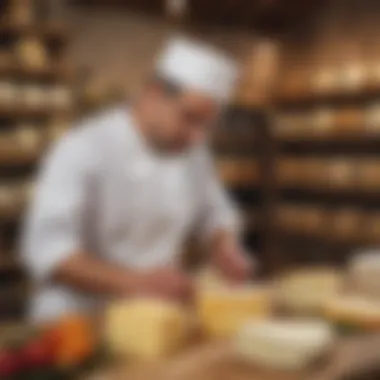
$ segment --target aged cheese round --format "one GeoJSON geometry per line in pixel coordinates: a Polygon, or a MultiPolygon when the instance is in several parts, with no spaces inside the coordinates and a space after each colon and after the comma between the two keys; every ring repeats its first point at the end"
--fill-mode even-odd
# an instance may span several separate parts
{"type": "Polygon", "coordinates": [[[16,84],[11,82],[12,81],[8,81],[2,80],[4,81],[0,81],[0,106],[15,106],[18,99],[18,88],[16,84]]]}
{"type": "Polygon", "coordinates": [[[312,87],[314,92],[318,94],[328,94],[336,92],[339,87],[339,73],[337,69],[333,67],[322,67],[317,71],[315,75],[312,76],[312,87]]]}
{"type": "Polygon", "coordinates": [[[336,159],[330,161],[328,165],[328,184],[331,189],[348,189],[352,190],[355,186],[355,176],[354,165],[351,161],[344,158],[336,159]]]}
{"type": "Polygon", "coordinates": [[[328,108],[322,108],[317,110],[310,115],[310,124],[309,122],[310,133],[315,137],[320,137],[324,138],[329,136],[333,129],[335,121],[335,116],[334,111],[328,108]]]}
{"type": "Polygon", "coordinates": [[[234,346],[237,357],[268,369],[285,370],[298,370],[306,367],[323,354],[328,352],[334,342],[334,334],[332,329],[328,323],[319,320],[309,319],[303,320],[282,320],[250,321],[246,323],[241,327],[236,335],[234,342],[234,346]]]}
{"type": "Polygon", "coordinates": [[[290,230],[296,232],[304,232],[310,234],[320,234],[324,229],[326,218],[325,214],[325,210],[321,208],[310,206],[291,204],[287,204],[279,206],[276,217],[276,221],[279,226],[283,229],[290,230]]]}
{"type": "Polygon", "coordinates": [[[19,25],[28,25],[32,24],[35,20],[35,16],[33,3],[31,1],[19,0],[13,0],[9,2],[10,4],[8,11],[8,18],[12,24],[19,25]]]}
{"type": "Polygon", "coordinates": [[[344,209],[336,211],[332,211],[330,215],[328,233],[332,239],[353,240],[357,240],[362,238],[364,217],[360,210],[351,209],[347,208],[348,209],[344,209]]]}
{"type": "Polygon", "coordinates": [[[16,145],[24,151],[36,151],[40,148],[41,138],[40,133],[37,128],[31,125],[20,125],[17,129],[14,134],[14,140],[16,145]]]}
{"type": "Polygon", "coordinates": [[[371,244],[376,244],[374,245],[380,244],[380,213],[376,212],[372,212],[374,213],[368,213],[365,218],[365,222],[362,234],[363,234],[363,240],[371,244]]]}
{"type": "Polygon", "coordinates": [[[380,160],[375,159],[362,159],[356,163],[356,174],[359,190],[366,191],[380,191],[380,160]]]}
{"type": "Polygon", "coordinates": [[[363,134],[363,126],[365,119],[364,117],[365,115],[361,109],[357,108],[358,109],[352,108],[347,108],[349,109],[344,109],[337,112],[335,122],[334,128],[334,132],[340,136],[344,137],[345,135],[356,134],[363,134]]]}
{"type": "Polygon", "coordinates": [[[34,69],[39,69],[47,66],[48,62],[48,57],[45,48],[39,39],[35,37],[29,37],[21,40],[16,46],[15,50],[15,54],[17,58],[21,64],[34,69]]]}
{"type": "Polygon", "coordinates": [[[372,135],[372,134],[376,135],[380,134],[380,103],[376,103],[367,108],[367,109],[365,113],[365,129],[368,134],[372,135]]]}
{"type": "Polygon", "coordinates": [[[363,66],[360,62],[351,62],[344,64],[342,68],[341,68],[339,81],[341,89],[346,92],[351,92],[358,91],[362,88],[365,83],[366,77],[366,72],[363,66]]]}
{"type": "Polygon", "coordinates": [[[29,86],[24,86],[22,89],[22,96],[23,102],[26,107],[33,108],[41,108],[46,106],[47,100],[49,95],[47,93],[45,88],[37,85],[27,85],[29,86]]]}
{"type": "Polygon", "coordinates": [[[72,94],[69,88],[65,86],[55,86],[51,88],[50,88],[48,92],[49,94],[49,103],[50,103],[52,107],[57,108],[65,108],[63,109],[70,107],[72,103],[72,94]]]}

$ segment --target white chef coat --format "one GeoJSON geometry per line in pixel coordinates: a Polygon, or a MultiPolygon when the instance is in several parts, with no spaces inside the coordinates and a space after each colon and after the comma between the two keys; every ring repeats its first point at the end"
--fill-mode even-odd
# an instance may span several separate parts
{"type": "Polygon", "coordinates": [[[38,320],[54,318],[64,313],[86,310],[97,305],[101,301],[97,297],[79,292],[66,286],[49,282],[50,275],[59,264],[75,251],[85,250],[116,265],[143,270],[175,263],[181,250],[181,243],[192,228],[197,228],[207,235],[218,227],[237,228],[237,219],[235,211],[216,178],[206,148],[198,147],[185,154],[172,158],[158,157],[150,150],[143,137],[138,131],[127,109],[121,107],[104,113],[84,122],[65,136],[48,154],[42,166],[37,183],[35,196],[27,216],[22,242],[22,255],[34,278],[36,286],[31,301],[31,317],[38,320]]]}

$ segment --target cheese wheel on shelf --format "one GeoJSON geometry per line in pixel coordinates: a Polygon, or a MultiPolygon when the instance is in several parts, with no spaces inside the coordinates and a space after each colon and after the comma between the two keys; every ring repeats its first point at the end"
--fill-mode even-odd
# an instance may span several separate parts
{"type": "Polygon", "coordinates": [[[2,80],[0,80],[0,107],[5,106],[16,106],[16,102],[18,101],[18,94],[19,96],[18,86],[14,83],[10,81],[2,80]]]}
{"type": "Polygon", "coordinates": [[[32,24],[35,20],[35,13],[33,3],[29,1],[23,0],[13,0],[8,3],[10,3],[7,14],[7,18],[12,24],[20,26],[28,25],[32,24]]]}
{"type": "Polygon", "coordinates": [[[328,182],[328,178],[326,178],[326,168],[327,166],[325,161],[318,158],[301,158],[303,159],[295,158],[285,157],[277,163],[276,170],[276,176],[279,182],[284,186],[308,188],[325,188],[328,182]]]}
{"type": "Polygon", "coordinates": [[[279,115],[275,118],[274,127],[274,132],[277,137],[285,139],[290,139],[295,140],[300,138],[301,139],[308,136],[310,134],[309,127],[309,115],[304,113],[291,113],[287,114],[279,115]]]}
{"type": "Polygon", "coordinates": [[[314,137],[319,138],[325,138],[330,136],[333,130],[335,121],[335,115],[334,111],[328,108],[320,108],[312,113],[310,116],[310,124],[309,122],[310,130],[310,134],[314,137]]]}
{"type": "Polygon", "coordinates": [[[336,115],[334,129],[334,133],[342,137],[349,136],[353,134],[360,135],[364,131],[363,125],[365,121],[365,114],[361,109],[349,108],[350,109],[345,109],[338,111],[336,115]]]}
{"type": "Polygon", "coordinates": [[[111,353],[116,356],[141,360],[157,360],[174,353],[178,350],[183,347],[189,337],[191,330],[191,322],[186,310],[175,304],[157,299],[142,298],[123,301],[116,301],[108,306],[105,312],[104,323],[104,336],[107,346],[111,353]]]}
{"type": "Polygon", "coordinates": [[[339,85],[339,72],[335,67],[331,66],[327,66],[325,67],[321,67],[316,73],[316,74],[312,76],[312,88],[313,92],[319,95],[328,95],[337,92],[339,85]]]}
{"type": "Polygon", "coordinates": [[[15,55],[18,60],[20,64],[33,69],[39,69],[43,68],[47,66],[49,62],[48,56],[45,48],[41,41],[35,37],[28,37],[23,39],[16,44],[15,55]]]}
{"type": "Polygon", "coordinates": [[[250,319],[257,319],[268,318],[272,312],[272,300],[270,287],[263,285],[253,285],[249,284],[241,286],[224,284],[222,280],[216,279],[213,286],[201,286],[197,289],[196,302],[197,317],[203,334],[210,337],[219,338],[223,338],[230,337],[237,332],[242,323],[250,319]]]}
{"type": "Polygon", "coordinates": [[[364,215],[360,210],[352,209],[348,208],[330,212],[329,221],[329,227],[327,230],[328,236],[335,240],[336,239],[344,241],[350,241],[352,240],[357,241],[363,239],[364,221],[364,215]]]}
{"type": "Polygon", "coordinates": [[[48,95],[45,88],[41,86],[37,85],[27,85],[22,88],[21,93],[23,105],[28,108],[37,108],[35,109],[45,108],[47,104],[48,95]]]}
{"type": "Polygon", "coordinates": [[[357,184],[358,190],[363,191],[380,191],[380,160],[375,158],[373,159],[365,159],[357,160],[355,168],[356,172],[357,184]]]}
{"type": "Polygon", "coordinates": [[[366,81],[366,70],[361,62],[349,62],[344,64],[341,69],[339,73],[340,74],[339,79],[339,83],[340,89],[344,92],[358,92],[363,88],[366,81]]]}
{"type": "Polygon", "coordinates": [[[280,97],[291,99],[306,96],[310,93],[311,82],[310,81],[311,76],[306,67],[299,67],[289,72],[283,74],[283,81],[280,85],[279,93],[280,97]]]}
{"type": "Polygon", "coordinates": [[[379,135],[380,133],[380,103],[375,103],[368,107],[365,114],[365,131],[370,135],[379,135]]]}
{"type": "Polygon", "coordinates": [[[72,105],[72,93],[69,87],[65,86],[53,86],[52,88],[48,89],[49,103],[50,104],[52,108],[67,109],[72,105]]]}
{"type": "Polygon", "coordinates": [[[19,125],[15,131],[13,137],[14,145],[20,149],[20,151],[29,152],[37,152],[41,147],[41,134],[39,130],[35,126],[31,125],[19,125]]]}
{"type": "Polygon", "coordinates": [[[276,214],[277,225],[281,228],[289,231],[298,232],[316,235],[323,234],[325,229],[326,213],[324,209],[318,207],[292,204],[284,204],[279,207],[276,214]]]}
{"type": "Polygon", "coordinates": [[[310,314],[320,314],[326,302],[340,293],[343,285],[343,276],[339,271],[333,268],[324,267],[318,268],[303,268],[292,271],[280,277],[276,282],[276,300],[284,309],[293,313],[310,314]]]}
{"type": "Polygon", "coordinates": [[[359,294],[350,294],[348,295],[340,295],[327,301],[324,307],[324,316],[330,321],[338,325],[354,327],[359,329],[368,330],[380,330],[380,303],[378,299],[373,298],[359,294]]]}
{"type": "Polygon", "coordinates": [[[331,349],[335,339],[333,330],[329,324],[320,320],[308,319],[303,320],[280,320],[250,321],[244,324],[239,330],[235,337],[233,346],[237,357],[249,363],[255,364],[267,369],[286,370],[299,370],[305,368],[331,349]]]}
{"type": "Polygon", "coordinates": [[[363,234],[363,241],[365,241],[372,245],[373,244],[380,244],[380,213],[372,212],[365,215],[365,221],[362,234],[363,234]]]}
{"type": "Polygon", "coordinates": [[[354,162],[345,158],[340,158],[338,159],[330,160],[328,163],[327,173],[328,177],[328,187],[334,190],[334,189],[338,190],[342,189],[346,190],[354,190],[356,183],[355,167],[354,162]]]}

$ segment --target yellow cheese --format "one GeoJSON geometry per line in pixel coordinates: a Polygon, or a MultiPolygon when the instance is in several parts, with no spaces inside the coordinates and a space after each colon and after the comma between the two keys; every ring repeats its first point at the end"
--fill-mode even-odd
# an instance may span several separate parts
{"type": "Polygon", "coordinates": [[[105,315],[105,339],[110,351],[117,356],[128,357],[145,360],[152,360],[160,358],[174,352],[182,346],[189,334],[190,325],[188,317],[183,309],[176,305],[155,299],[135,299],[133,300],[117,302],[109,306],[105,315]]]}
{"type": "Polygon", "coordinates": [[[200,325],[204,334],[218,338],[228,337],[234,334],[237,330],[246,320],[267,318],[271,312],[271,300],[269,288],[255,286],[233,287],[226,287],[218,286],[216,287],[206,287],[198,289],[197,300],[197,312],[200,325]]]}

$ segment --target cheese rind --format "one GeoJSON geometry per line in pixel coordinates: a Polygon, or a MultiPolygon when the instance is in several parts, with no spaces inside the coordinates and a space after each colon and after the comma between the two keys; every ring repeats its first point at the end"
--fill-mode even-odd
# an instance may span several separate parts
{"type": "Polygon", "coordinates": [[[304,313],[309,314],[320,313],[327,301],[331,298],[335,298],[340,292],[342,287],[343,279],[342,275],[337,271],[331,268],[317,268],[315,269],[302,269],[289,273],[278,280],[276,290],[276,298],[279,304],[289,310],[296,313],[304,313]]]}
{"type": "Polygon", "coordinates": [[[179,306],[159,300],[153,299],[136,299],[131,301],[116,302],[107,309],[105,317],[105,337],[108,348],[113,354],[123,357],[130,357],[145,360],[152,360],[161,358],[179,349],[186,339],[188,335],[190,326],[189,319],[185,311],[179,306]]]}

